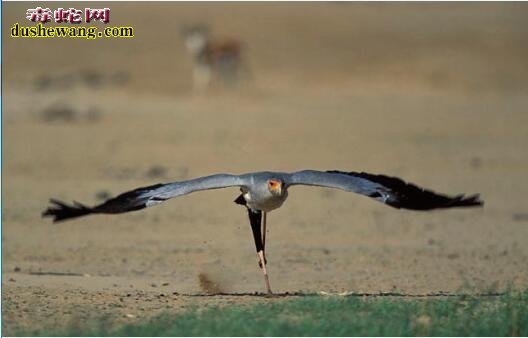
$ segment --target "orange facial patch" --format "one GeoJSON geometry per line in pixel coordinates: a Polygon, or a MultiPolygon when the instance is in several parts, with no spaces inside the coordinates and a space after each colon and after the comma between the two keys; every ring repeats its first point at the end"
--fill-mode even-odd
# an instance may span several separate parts
{"type": "Polygon", "coordinates": [[[268,183],[271,190],[275,190],[280,187],[281,183],[279,181],[273,180],[269,180],[269,182],[268,183]]]}

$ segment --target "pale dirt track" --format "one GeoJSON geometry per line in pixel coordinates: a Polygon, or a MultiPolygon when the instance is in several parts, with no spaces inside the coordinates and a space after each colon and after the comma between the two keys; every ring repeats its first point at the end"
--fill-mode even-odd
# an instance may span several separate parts
{"type": "MultiPolygon", "coordinates": [[[[182,295],[216,291],[240,293],[264,290],[244,209],[233,203],[239,191],[230,189],[194,194],[148,210],[117,216],[96,216],[55,225],[39,217],[49,198],[98,203],[97,194],[105,191],[112,195],[143,185],[190,178],[217,172],[240,173],[261,170],[295,171],[302,168],[356,170],[396,175],[444,193],[481,192],[486,208],[425,213],[395,210],[361,197],[338,191],[301,187],[292,189],[285,206],[269,215],[268,258],[272,286],[278,293],[332,291],[425,293],[502,291],[509,287],[524,288],[528,285],[528,209],[525,202],[528,191],[526,147],[528,140],[526,45],[526,4],[419,5],[343,4],[288,6],[225,6],[212,9],[164,4],[174,19],[164,21],[140,15],[136,8],[112,7],[116,25],[135,25],[135,39],[112,41],[14,40],[4,34],[3,242],[2,289],[4,334],[14,334],[17,328],[36,328],[108,315],[113,322],[132,322],[164,311],[178,311],[191,305],[243,304],[277,300],[248,296],[193,297],[182,295]],[[239,89],[216,88],[203,95],[190,93],[190,64],[176,30],[182,22],[209,21],[217,35],[236,35],[245,41],[252,74],[239,89]],[[129,82],[92,87],[79,83],[38,91],[34,84],[39,75],[57,73],[61,71],[94,70],[120,70],[129,76],[129,82]],[[43,110],[61,100],[70,101],[78,118],[72,121],[43,122],[43,110]],[[200,274],[215,286],[200,283],[200,274]],[[76,62],[66,61],[76,53],[76,62]]],[[[27,5],[10,3],[5,6],[5,28],[24,18],[27,5]]]]}

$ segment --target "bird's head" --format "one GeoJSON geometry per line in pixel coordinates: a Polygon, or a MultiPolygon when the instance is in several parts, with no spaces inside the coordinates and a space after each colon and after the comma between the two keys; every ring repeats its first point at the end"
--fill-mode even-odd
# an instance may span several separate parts
{"type": "Polygon", "coordinates": [[[285,190],[284,184],[282,180],[272,178],[270,179],[268,179],[268,188],[270,192],[274,195],[281,196],[285,190]]]}

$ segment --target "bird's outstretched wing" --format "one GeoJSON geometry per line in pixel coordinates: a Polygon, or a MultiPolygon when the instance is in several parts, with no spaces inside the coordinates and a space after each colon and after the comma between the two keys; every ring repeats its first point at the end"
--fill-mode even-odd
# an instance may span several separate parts
{"type": "Polygon", "coordinates": [[[286,185],[308,185],[335,188],[368,196],[376,200],[396,208],[419,210],[428,210],[440,208],[467,207],[482,206],[484,202],[479,199],[479,194],[468,196],[462,194],[451,196],[440,194],[434,192],[406,182],[399,178],[365,173],[352,172],[330,171],[323,172],[312,170],[305,170],[290,174],[286,185]]]}
{"type": "Polygon", "coordinates": [[[122,213],[141,209],[158,204],[170,198],[188,194],[197,191],[222,188],[236,186],[243,186],[243,179],[237,175],[217,174],[186,181],[163,184],[159,184],[135,189],[121,194],[114,198],[110,199],[99,205],[90,207],[74,201],[72,205],[53,199],[49,200],[53,205],[47,208],[42,214],[43,217],[53,217],[54,222],[96,213],[105,213],[109,214],[122,213]]]}

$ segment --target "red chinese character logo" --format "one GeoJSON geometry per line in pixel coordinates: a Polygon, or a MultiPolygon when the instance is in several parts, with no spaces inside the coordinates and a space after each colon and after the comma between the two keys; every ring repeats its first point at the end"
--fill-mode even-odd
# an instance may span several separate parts
{"type": "Polygon", "coordinates": [[[106,24],[107,23],[109,22],[109,16],[110,8],[98,9],[85,8],[85,20],[86,22],[90,22],[92,20],[98,20],[106,24]]]}
{"type": "Polygon", "coordinates": [[[69,23],[81,23],[82,21],[82,11],[74,8],[70,8],[69,10],[69,14],[68,19],[69,23]]]}
{"type": "Polygon", "coordinates": [[[51,21],[51,10],[48,8],[43,9],[42,7],[38,7],[34,9],[28,9],[26,14],[26,18],[31,21],[33,22],[37,22],[46,23],[46,22],[51,21]]]}
{"type": "Polygon", "coordinates": [[[69,10],[64,10],[63,8],[59,8],[54,11],[54,19],[56,23],[60,23],[69,21],[68,20],[69,12],[69,10]]]}

